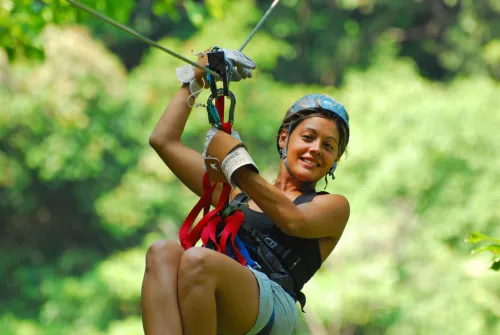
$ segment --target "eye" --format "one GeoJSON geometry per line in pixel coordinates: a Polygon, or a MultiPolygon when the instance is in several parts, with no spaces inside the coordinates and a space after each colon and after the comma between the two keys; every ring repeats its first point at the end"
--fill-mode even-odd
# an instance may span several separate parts
{"type": "Polygon", "coordinates": [[[313,140],[312,136],[308,135],[303,135],[302,137],[305,141],[309,141],[308,142],[313,140]]]}
{"type": "Polygon", "coordinates": [[[332,151],[336,150],[335,149],[331,144],[327,143],[326,142],[325,147],[327,147],[328,150],[332,151]]]}

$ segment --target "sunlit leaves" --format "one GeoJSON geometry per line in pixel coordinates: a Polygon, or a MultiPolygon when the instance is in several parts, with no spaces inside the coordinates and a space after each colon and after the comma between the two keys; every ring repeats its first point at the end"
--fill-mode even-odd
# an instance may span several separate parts
{"type": "Polygon", "coordinates": [[[159,16],[166,14],[176,21],[178,21],[180,17],[176,9],[176,5],[177,1],[175,0],[164,0],[162,1],[154,1],[153,6],[153,13],[159,16]]]}
{"type": "Polygon", "coordinates": [[[481,233],[477,232],[473,232],[464,240],[467,242],[473,244],[480,244],[475,246],[471,253],[477,254],[475,253],[489,252],[493,254],[493,258],[492,263],[490,268],[497,271],[500,270],[500,239],[491,237],[481,233]]]}
{"type": "Polygon", "coordinates": [[[191,21],[195,26],[199,27],[203,24],[205,16],[206,16],[202,5],[195,2],[191,0],[185,0],[185,5],[188,16],[191,21]]]}
{"type": "Polygon", "coordinates": [[[497,239],[478,232],[474,232],[468,237],[467,237],[465,241],[469,243],[475,244],[481,242],[487,242],[496,243],[500,243],[500,239],[497,239]]]}

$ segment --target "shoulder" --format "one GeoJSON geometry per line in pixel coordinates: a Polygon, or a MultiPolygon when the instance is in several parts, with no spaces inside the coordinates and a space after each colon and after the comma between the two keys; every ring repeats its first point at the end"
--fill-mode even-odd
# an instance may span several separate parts
{"type": "Polygon", "coordinates": [[[300,210],[300,214],[291,229],[292,235],[305,238],[315,238],[332,237],[339,239],[348,221],[350,214],[350,208],[349,203],[344,196],[337,194],[326,194],[322,193],[317,195],[309,202],[304,203],[297,206],[300,210]]]}
{"type": "Polygon", "coordinates": [[[345,196],[338,194],[332,194],[324,192],[318,192],[316,196],[313,198],[311,202],[324,205],[332,205],[338,210],[339,208],[343,208],[349,210],[350,206],[349,202],[345,196]]]}
{"type": "Polygon", "coordinates": [[[318,204],[321,208],[325,208],[332,216],[332,218],[341,219],[340,222],[344,222],[346,224],[350,216],[350,206],[349,202],[345,196],[338,194],[330,194],[318,194],[311,202],[318,204]]]}

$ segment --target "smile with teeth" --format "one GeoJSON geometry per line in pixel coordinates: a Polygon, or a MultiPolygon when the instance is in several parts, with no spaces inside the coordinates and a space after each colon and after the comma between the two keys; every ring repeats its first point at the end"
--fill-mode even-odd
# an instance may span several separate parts
{"type": "Polygon", "coordinates": [[[315,167],[319,167],[319,165],[316,161],[306,158],[301,158],[303,157],[299,158],[301,161],[307,164],[315,167]]]}

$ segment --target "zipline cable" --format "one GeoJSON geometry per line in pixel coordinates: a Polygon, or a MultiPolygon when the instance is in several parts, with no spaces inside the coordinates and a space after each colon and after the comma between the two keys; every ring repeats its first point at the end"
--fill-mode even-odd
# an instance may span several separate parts
{"type": "Polygon", "coordinates": [[[239,49],[240,50],[237,50],[241,52],[249,42],[256,32],[264,22],[270,14],[274,8],[279,2],[281,0],[274,0],[270,7],[267,11],[254,29],[251,33],[247,38],[243,44],[239,49]]]}
{"type": "Polygon", "coordinates": [[[220,75],[215,72],[200,65],[196,62],[194,62],[166,48],[159,44],[144,36],[132,29],[115,21],[100,13],[76,1],[72,0],[67,0],[70,4],[90,14],[95,16],[104,21],[126,32],[140,40],[169,54],[203,71],[212,75],[218,79],[220,78],[220,75]]]}
{"type": "MultiPolygon", "coordinates": [[[[72,5],[104,21],[116,27],[142,41],[153,47],[157,48],[189,64],[203,71],[212,75],[217,79],[220,79],[220,75],[215,72],[200,65],[196,62],[194,62],[168,49],[148,38],[142,35],[136,31],[126,26],[121,24],[102,14],[74,0],[66,0],[72,5]]],[[[274,0],[270,7],[266,12],[257,25],[239,49],[238,51],[242,51],[252,38],[279,2],[281,0],[274,0]]]]}

